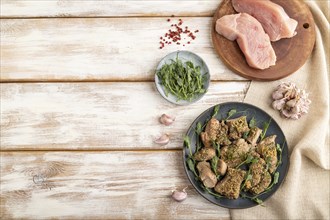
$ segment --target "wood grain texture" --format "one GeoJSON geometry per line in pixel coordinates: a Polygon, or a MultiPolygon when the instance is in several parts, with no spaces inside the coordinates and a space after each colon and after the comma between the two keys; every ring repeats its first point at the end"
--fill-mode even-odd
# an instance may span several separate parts
{"type": "Polygon", "coordinates": [[[155,70],[159,61],[168,53],[178,50],[189,50],[196,53],[202,57],[209,67],[212,80],[243,80],[243,78],[234,73],[225,66],[216,53],[212,45],[211,34],[211,28],[212,18],[208,17],[183,18],[183,26],[188,26],[192,31],[199,30],[196,34],[196,40],[187,46],[173,44],[159,50],[159,38],[165,34],[170,27],[171,23],[166,21],[166,18],[77,18],[69,19],[62,18],[50,19],[1,19],[1,81],[99,81],[146,80],[150,81],[154,79],[155,70]]]}
{"type": "Polygon", "coordinates": [[[1,0],[1,17],[5,18],[6,17],[94,17],[117,16],[117,17],[124,16],[169,16],[173,15],[180,16],[212,16],[219,3],[222,0],[185,0],[181,1],[167,0],[157,0],[153,1],[143,0],[114,1],[106,0],[99,0],[95,2],[94,0],[1,0]]]}
{"type": "Polygon", "coordinates": [[[189,182],[184,171],[181,151],[167,151],[163,152],[91,152],[87,153],[75,152],[1,152],[1,211],[0,215],[2,219],[143,219],[230,219],[228,209],[217,206],[209,202],[198,194],[189,182]],[[188,199],[180,203],[173,201],[170,197],[172,189],[182,189],[187,186],[188,199]]]}
{"type": "Polygon", "coordinates": [[[195,118],[205,110],[215,104],[230,101],[242,101],[249,85],[247,81],[241,82],[215,82],[211,83],[209,90],[201,100],[188,106],[179,106],[169,103],[156,91],[155,84],[150,82],[138,83],[47,83],[1,84],[1,150],[26,150],[37,149],[41,150],[80,149],[88,150],[105,149],[109,150],[118,149],[182,149],[182,138],[195,118]],[[158,123],[159,115],[166,113],[177,117],[175,123],[168,127],[158,123]],[[164,133],[168,133],[171,137],[171,142],[165,146],[158,146],[152,141],[164,133]]]}

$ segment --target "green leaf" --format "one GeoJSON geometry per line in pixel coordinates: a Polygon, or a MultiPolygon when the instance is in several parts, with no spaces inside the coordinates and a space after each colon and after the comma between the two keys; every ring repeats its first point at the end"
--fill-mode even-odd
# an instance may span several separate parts
{"type": "Polygon", "coordinates": [[[265,159],[266,165],[266,170],[268,170],[271,165],[271,159],[273,159],[269,156],[268,155],[265,159]]]}
{"type": "Polygon", "coordinates": [[[263,126],[263,130],[260,137],[261,137],[261,141],[262,140],[264,139],[270,124],[272,119],[270,118],[268,122],[265,122],[263,126]]]}
{"type": "Polygon", "coordinates": [[[217,198],[222,198],[225,197],[220,195],[220,194],[212,192],[209,188],[205,187],[202,183],[202,188],[208,193],[216,197],[217,198]]]}
{"type": "Polygon", "coordinates": [[[251,162],[251,164],[253,164],[259,161],[259,158],[255,157],[251,162]]]}
{"type": "Polygon", "coordinates": [[[253,116],[249,123],[249,127],[251,128],[256,127],[256,120],[253,116]]]}
{"type": "Polygon", "coordinates": [[[249,173],[246,179],[246,181],[251,180],[252,180],[252,175],[250,174],[249,173]]]}
{"type": "Polygon", "coordinates": [[[202,129],[202,123],[200,122],[198,122],[196,126],[196,127],[195,131],[197,135],[196,136],[196,150],[195,152],[199,151],[201,147],[202,144],[200,139],[200,135],[202,131],[203,127],[202,129]]]}
{"type": "Polygon", "coordinates": [[[186,135],[184,138],[184,140],[185,146],[189,148],[190,146],[190,141],[189,136],[186,135]]]}
{"type": "Polygon", "coordinates": [[[214,107],[212,118],[217,116],[218,113],[220,108],[220,105],[218,105],[214,107]]]}
{"type": "Polygon", "coordinates": [[[189,149],[190,155],[192,158],[192,149],[191,148],[189,136],[185,136],[184,138],[184,142],[185,146],[189,149]]]}
{"type": "Polygon", "coordinates": [[[277,152],[279,155],[279,159],[277,163],[276,170],[282,163],[282,148],[283,148],[285,143],[283,143],[283,147],[281,148],[279,144],[276,144],[276,148],[277,152]]]}
{"type": "Polygon", "coordinates": [[[254,158],[253,156],[249,154],[245,160],[237,166],[236,165],[236,169],[237,169],[244,164],[249,164],[256,160],[257,159],[259,158],[254,158]]]}
{"type": "Polygon", "coordinates": [[[217,154],[217,156],[220,157],[220,153],[221,149],[220,151],[220,146],[217,142],[213,141],[212,140],[212,145],[215,150],[216,148],[217,154]]]}
{"type": "Polygon", "coordinates": [[[218,158],[217,156],[214,156],[211,160],[211,166],[212,170],[218,179],[219,174],[218,176],[217,172],[218,158]]]}
{"type": "Polygon", "coordinates": [[[274,178],[273,185],[274,185],[278,183],[279,176],[279,172],[277,172],[274,174],[274,178]]]}
{"type": "Polygon", "coordinates": [[[282,152],[282,150],[279,144],[276,144],[276,148],[278,152],[282,152]]]}
{"type": "Polygon", "coordinates": [[[249,133],[249,131],[245,132],[244,131],[242,138],[245,139],[248,137],[249,133]]]}
{"type": "Polygon", "coordinates": [[[254,158],[253,156],[249,154],[246,159],[246,163],[251,163],[254,158]]]}
{"type": "Polygon", "coordinates": [[[252,180],[251,169],[250,167],[246,175],[244,182],[241,187],[240,190],[241,190],[245,187],[246,183],[248,180],[252,180]]]}
{"type": "Polygon", "coordinates": [[[264,203],[263,202],[262,200],[258,198],[254,198],[253,201],[254,201],[258,204],[260,205],[264,203]]]}
{"type": "Polygon", "coordinates": [[[227,120],[235,114],[237,113],[237,110],[236,109],[232,109],[228,112],[227,117],[225,120],[227,120]]]}
{"type": "Polygon", "coordinates": [[[202,123],[200,122],[198,122],[196,126],[196,131],[197,135],[200,135],[202,131],[202,123]]]}
{"type": "Polygon", "coordinates": [[[233,109],[228,112],[228,116],[230,116],[234,115],[237,111],[236,109],[233,109]]]}
{"type": "Polygon", "coordinates": [[[248,196],[247,195],[242,193],[242,194],[239,195],[243,198],[251,199],[249,200],[253,201],[262,206],[264,206],[263,203],[263,201],[256,196],[252,197],[248,196]]]}
{"type": "Polygon", "coordinates": [[[195,162],[190,158],[188,158],[186,162],[188,166],[189,170],[191,170],[194,174],[197,178],[198,176],[195,169],[195,162]]]}

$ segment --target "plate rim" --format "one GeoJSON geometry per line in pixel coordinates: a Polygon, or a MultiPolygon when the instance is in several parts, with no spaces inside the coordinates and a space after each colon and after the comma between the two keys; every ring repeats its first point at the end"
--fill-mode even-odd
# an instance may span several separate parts
{"type": "MultiPolygon", "coordinates": [[[[287,154],[286,156],[287,160],[286,159],[287,166],[285,167],[283,179],[279,182],[276,190],[269,192],[268,196],[264,199],[263,198],[263,202],[264,202],[273,196],[282,185],[285,181],[287,176],[290,165],[290,161],[288,143],[285,135],[283,131],[274,118],[270,116],[267,112],[258,107],[254,105],[249,103],[239,102],[222,102],[224,103],[219,103],[208,108],[198,115],[190,125],[186,133],[185,132],[185,136],[188,136],[188,132],[192,129],[194,124],[196,123],[199,118],[212,109],[219,105],[221,110],[221,106],[226,105],[244,105],[248,107],[252,107],[262,112],[272,119],[272,123],[274,121],[279,128],[283,135],[285,144],[284,147],[286,148],[287,154]]],[[[184,142],[183,143],[183,147],[182,151],[183,155],[182,154],[183,160],[183,164],[186,175],[190,183],[197,192],[197,194],[201,196],[208,201],[218,206],[230,209],[245,209],[254,207],[260,205],[256,203],[246,207],[233,207],[228,205],[220,204],[207,198],[204,194],[202,194],[195,184],[193,180],[191,178],[189,174],[189,172],[191,172],[187,166],[186,161],[186,148],[184,142]]],[[[282,154],[282,159],[284,159],[283,156],[282,154]]],[[[219,200],[221,199],[220,197],[219,200]]]]}

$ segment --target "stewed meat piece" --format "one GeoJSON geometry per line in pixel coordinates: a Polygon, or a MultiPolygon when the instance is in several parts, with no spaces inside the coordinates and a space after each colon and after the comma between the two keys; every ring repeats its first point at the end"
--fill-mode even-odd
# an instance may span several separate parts
{"type": "Polygon", "coordinates": [[[228,129],[229,131],[228,125],[226,125],[224,121],[221,121],[220,124],[220,126],[217,137],[217,143],[223,146],[226,146],[231,144],[231,141],[229,140],[228,133],[228,129]]]}
{"type": "Polygon", "coordinates": [[[267,189],[268,185],[269,186],[271,182],[271,176],[269,172],[267,171],[262,174],[260,182],[255,186],[250,189],[249,191],[253,193],[254,194],[259,194],[267,189]]]}
{"type": "Polygon", "coordinates": [[[233,168],[237,166],[245,160],[248,153],[251,147],[244,139],[239,139],[235,141],[231,144],[232,145],[222,147],[220,153],[220,158],[222,159],[227,163],[228,167],[233,168]]]}
{"type": "Polygon", "coordinates": [[[193,156],[196,161],[206,161],[212,159],[215,155],[216,157],[216,152],[214,148],[206,148],[204,147],[194,154],[194,156],[193,156]]]}
{"type": "Polygon", "coordinates": [[[216,185],[217,181],[216,175],[212,171],[209,163],[205,161],[201,162],[200,161],[197,165],[197,169],[199,173],[199,176],[205,187],[212,188],[216,185]]]}
{"type": "Polygon", "coordinates": [[[245,183],[245,188],[246,190],[250,190],[253,187],[257,186],[260,182],[265,172],[267,172],[265,160],[261,158],[259,154],[253,151],[249,154],[258,160],[257,161],[252,163],[249,168],[250,172],[250,174],[252,177],[251,179],[247,179],[247,180],[245,183]]]}
{"type": "Polygon", "coordinates": [[[208,133],[208,135],[211,141],[215,141],[217,137],[218,131],[220,127],[220,123],[217,119],[213,118],[211,118],[207,124],[205,130],[206,133],[208,133]]]}
{"type": "Polygon", "coordinates": [[[250,130],[246,119],[246,116],[241,116],[241,117],[229,120],[227,120],[227,124],[229,127],[229,137],[232,139],[237,139],[241,137],[244,132],[248,132],[250,130]]]}
{"type": "Polygon", "coordinates": [[[220,123],[217,119],[213,118],[211,119],[210,119],[206,126],[205,131],[206,132],[201,132],[200,136],[203,143],[206,148],[210,148],[213,147],[212,144],[212,142],[216,141],[218,133],[220,127],[220,123]]]}
{"type": "Polygon", "coordinates": [[[256,127],[252,127],[250,130],[248,137],[246,139],[248,142],[254,146],[256,145],[257,141],[260,136],[262,132],[262,130],[260,128],[256,127]]]}
{"type": "Polygon", "coordinates": [[[256,150],[269,165],[269,172],[274,174],[278,160],[277,157],[276,142],[275,144],[276,135],[272,135],[272,136],[267,137],[261,141],[259,143],[256,148],[256,150]]]}
{"type": "Polygon", "coordinates": [[[240,187],[246,173],[246,171],[238,169],[236,169],[228,168],[228,170],[226,175],[220,182],[219,181],[215,187],[215,191],[219,193],[221,195],[225,196],[230,199],[237,199],[239,196],[240,191],[240,187]]]}

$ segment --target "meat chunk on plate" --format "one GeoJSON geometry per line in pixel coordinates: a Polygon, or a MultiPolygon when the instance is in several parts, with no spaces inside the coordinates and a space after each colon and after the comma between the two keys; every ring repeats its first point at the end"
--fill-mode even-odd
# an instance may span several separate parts
{"type": "Polygon", "coordinates": [[[250,150],[251,146],[243,139],[238,139],[231,145],[222,147],[220,153],[220,158],[224,160],[227,163],[228,167],[234,168],[235,167],[242,163],[246,158],[247,156],[247,154],[250,150]]]}
{"type": "Polygon", "coordinates": [[[244,132],[248,132],[250,130],[246,119],[246,116],[242,116],[240,117],[235,119],[227,120],[227,124],[229,127],[229,137],[232,139],[237,139],[241,137],[244,132]]]}
{"type": "Polygon", "coordinates": [[[216,25],[215,30],[221,35],[232,41],[236,40],[247,61],[248,65],[254,68],[261,69],[265,69],[276,64],[276,55],[274,50],[272,47],[269,37],[265,32],[262,26],[259,21],[250,15],[245,13],[240,13],[238,14],[226,15],[220,18],[216,21],[216,25]]]}
{"type": "Polygon", "coordinates": [[[193,156],[196,161],[206,161],[212,159],[215,155],[216,157],[216,150],[213,148],[208,148],[204,147],[194,154],[194,156],[193,156]]]}
{"type": "Polygon", "coordinates": [[[220,127],[220,123],[217,119],[213,118],[211,118],[207,124],[205,130],[206,133],[208,133],[208,135],[211,141],[215,141],[217,137],[218,131],[220,127]]]}
{"type": "Polygon", "coordinates": [[[253,187],[257,186],[260,182],[265,172],[267,172],[266,167],[267,167],[266,164],[265,160],[261,158],[259,154],[253,151],[249,154],[258,160],[257,161],[251,164],[249,168],[250,171],[251,179],[248,179],[245,183],[245,188],[246,190],[250,190],[253,187]]]}
{"type": "Polygon", "coordinates": [[[246,171],[238,169],[236,169],[228,168],[227,174],[226,175],[221,181],[217,183],[214,190],[220,194],[230,199],[237,199],[239,196],[240,191],[240,187],[246,173],[246,171]]]}
{"type": "Polygon", "coordinates": [[[252,127],[250,130],[248,137],[245,139],[254,146],[256,145],[258,139],[262,132],[262,130],[260,128],[256,127],[252,127]]]}
{"type": "Polygon", "coordinates": [[[259,194],[267,189],[268,185],[269,186],[271,182],[271,176],[269,172],[267,171],[262,174],[260,182],[255,186],[250,189],[249,191],[254,194],[259,194]]]}
{"type": "Polygon", "coordinates": [[[212,171],[209,163],[205,161],[201,162],[200,161],[197,165],[197,169],[199,173],[199,176],[205,187],[212,188],[216,185],[217,181],[216,175],[212,171]]]}
{"type": "Polygon", "coordinates": [[[212,142],[207,132],[201,132],[200,135],[200,137],[202,141],[205,148],[212,148],[212,142]]]}
{"type": "Polygon", "coordinates": [[[200,136],[203,143],[206,148],[210,148],[213,147],[212,144],[212,142],[216,141],[218,133],[220,127],[220,123],[217,119],[213,118],[207,123],[205,130],[205,132],[201,132],[200,136]]]}
{"type": "Polygon", "coordinates": [[[267,163],[269,164],[269,172],[274,174],[278,160],[277,157],[276,142],[275,144],[276,135],[272,135],[272,136],[267,137],[261,141],[259,143],[256,148],[256,150],[266,162],[267,163]]]}
{"type": "Polygon", "coordinates": [[[295,19],[290,18],[281,6],[268,0],[232,0],[232,4],[234,8],[237,12],[245,13],[249,14],[257,19],[262,25],[265,31],[269,36],[271,41],[277,41],[283,38],[290,38],[296,35],[296,28],[298,23],[295,19]]]}
{"type": "Polygon", "coordinates": [[[229,128],[228,125],[225,124],[224,121],[221,121],[220,126],[217,137],[217,142],[218,144],[227,146],[227,145],[231,144],[231,141],[229,140],[228,133],[229,128]]]}

